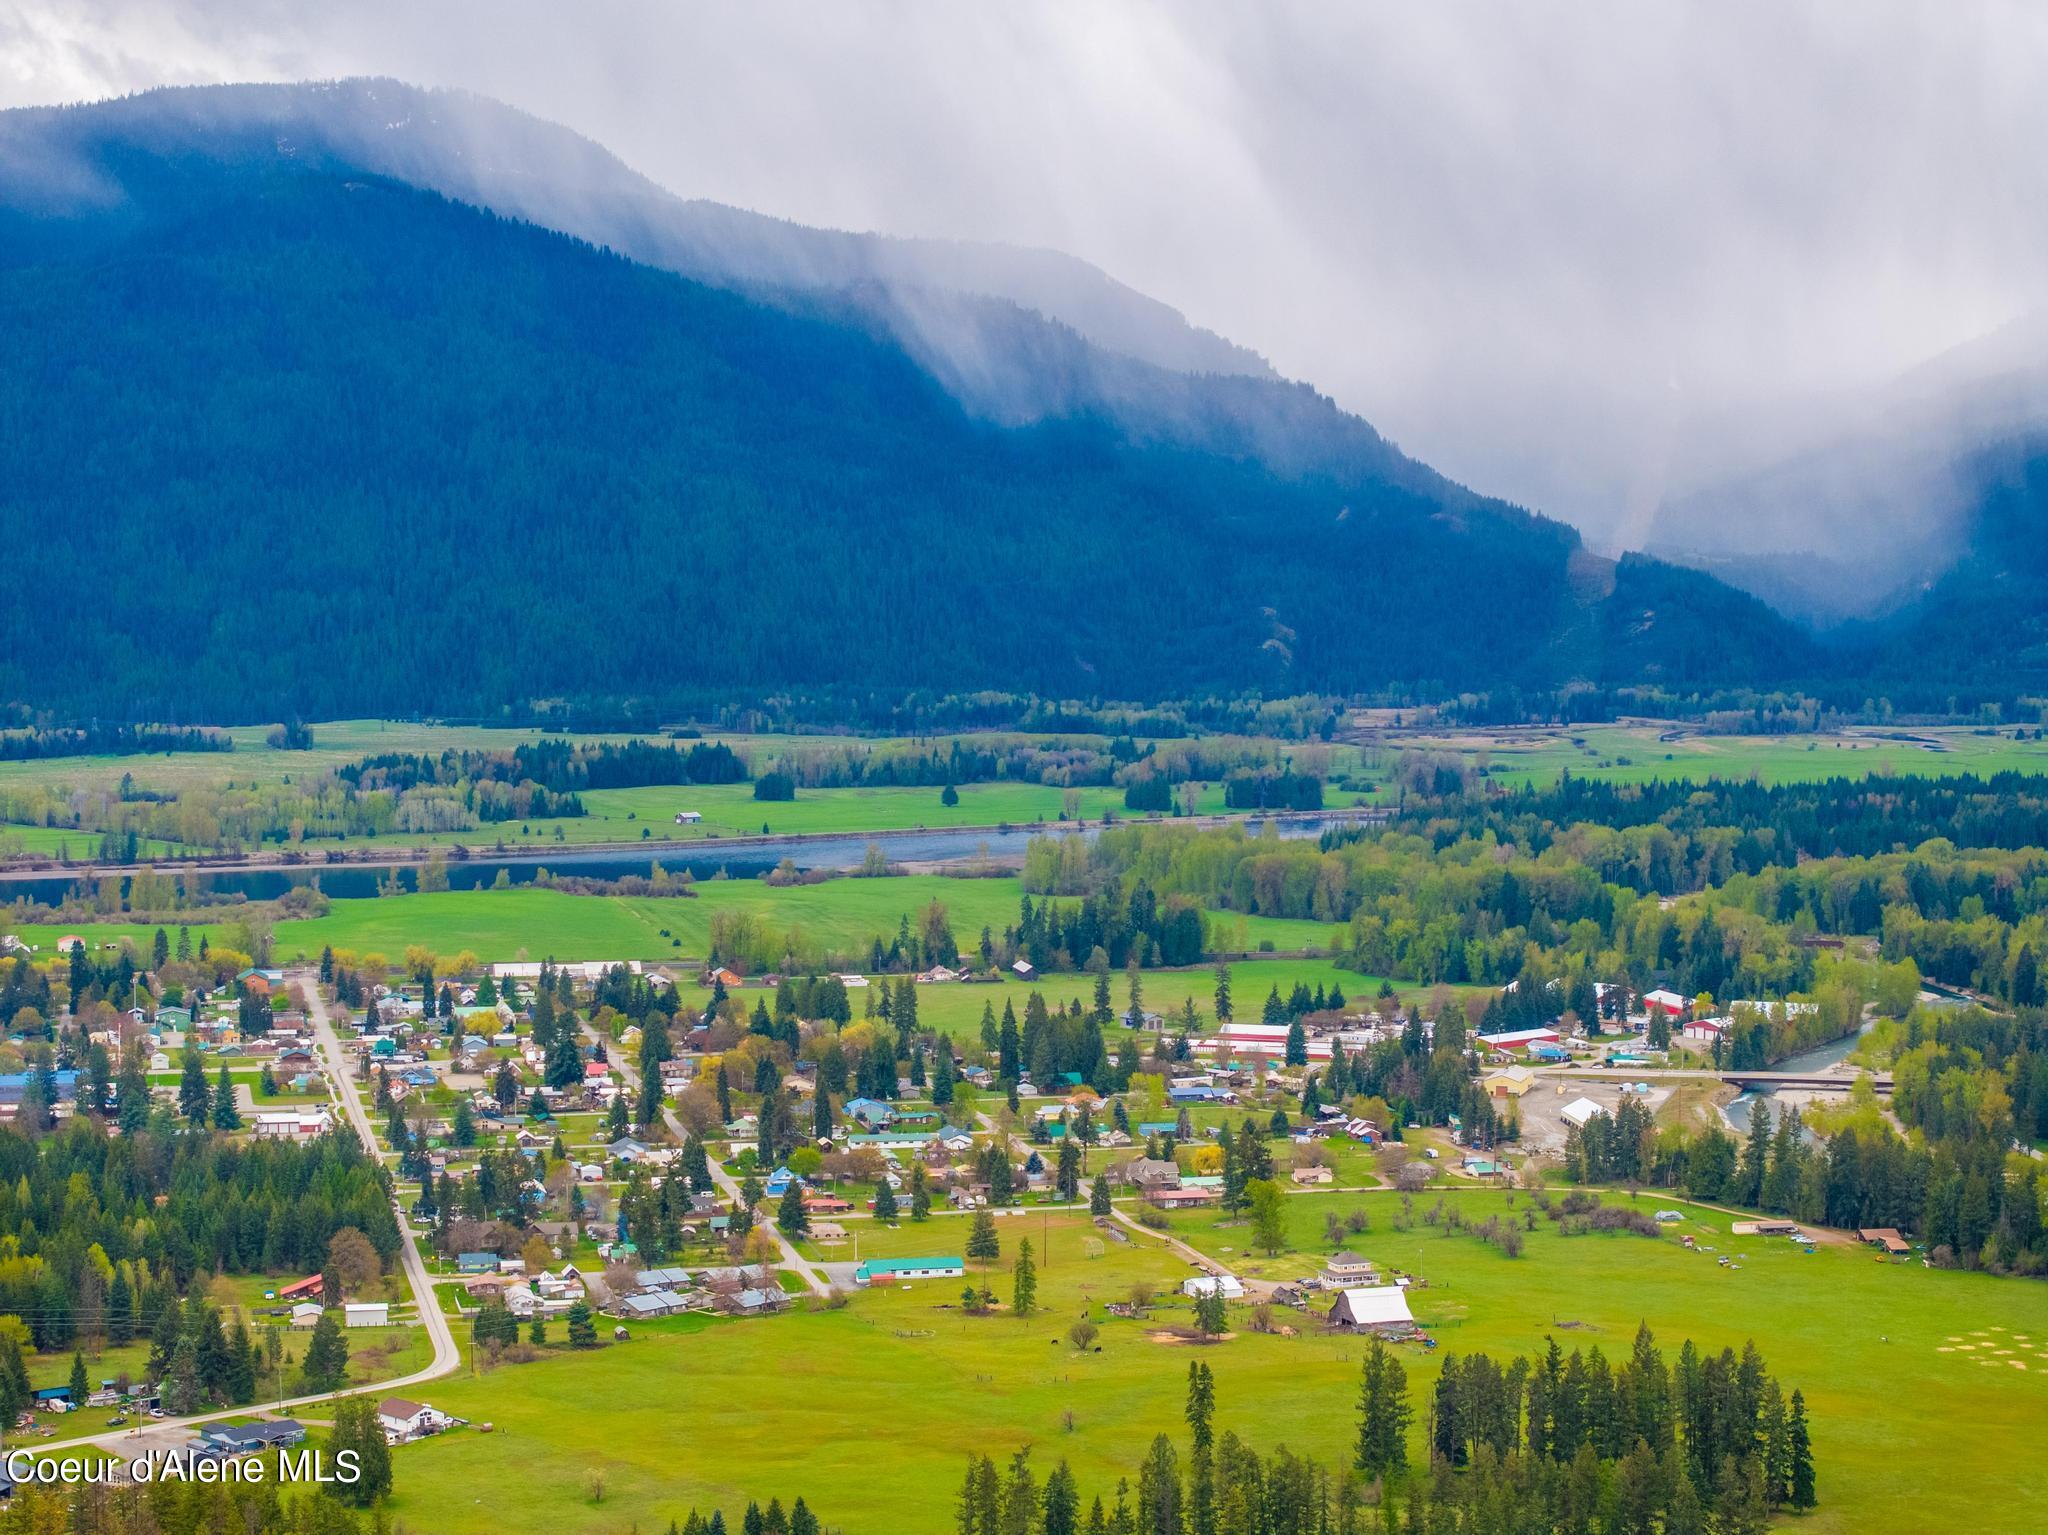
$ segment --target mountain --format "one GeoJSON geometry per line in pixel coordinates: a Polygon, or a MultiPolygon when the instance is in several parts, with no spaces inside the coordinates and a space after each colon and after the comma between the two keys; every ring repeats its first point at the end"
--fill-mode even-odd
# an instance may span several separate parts
{"type": "Polygon", "coordinates": [[[486,98],[455,91],[430,91],[380,78],[305,85],[250,85],[156,90],[87,108],[5,113],[0,127],[0,197],[50,213],[106,211],[126,193],[116,160],[138,154],[195,164],[287,158],[308,166],[379,174],[514,218],[552,228],[696,279],[765,297],[828,290],[853,297],[937,369],[951,368],[962,381],[982,376],[989,346],[976,330],[1000,311],[960,301],[991,297],[1053,319],[1101,349],[1176,371],[1273,377],[1264,359],[1188,322],[1174,310],[1064,253],[981,243],[897,238],[817,229],[712,202],[677,198],[581,135],[486,98]]]}
{"type": "MultiPolygon", "coordinates": [[[[1828,644],[1821,668],[1849,698],[1856,682],[1900,708],[1940,712],[1988,699],[2017,704],[2048,691],[2048,317],[2036,313],[1910,370],[1878,389],[1831,400],[1789,422],[1745,463],[1733,452],[1721,454],[1722,475],[1664,505],[1647,542],[1668,558],[1710,573],[1823,630],[1828,644]]],[[[1717,455],[1695,444],[1695,463],[1712,463],[1717,455]]]]}
{"type": "Polygon", "coordinates": [[[2013,471],[2012,444],[2048,433],[2048,316],[2032,315],[1933,359],[1876,388],[1780,409],[1777,421],[1750,420],[1697,431],[1679,453],[1678,479],[1689,487],[1662,502],[1642,541],[1661,556],[1707,570],[1822,628],[1897,614],[1913,606],[1952,568],[1969,562],[1986,503],[2000,496],[2013,471]]]}
{"type": "MultiPolygon", "coordinates": [[[[1578,680],[1695,686],[1796,677],[1813,655],[1799,631],[1710,579],[1644,559],[1595,560],[1566,526],[1454,486],[1306,387],[1254,371],[1192,372],[1155,354],[1208,346],[1109,284],[1104,315],[1027,309],[1021,272],[1072,272],[957,247],[961,283],[1017,279],[1008,293],[840,282],[845,266],[806,286],[769,260],[709,283],[677,270],[532,221],[541,201],[560,207],[562,168],[516,137],[476,142],[399,113],[379,155],[311,129],[346,88],[166,93],[91,108],[0,114],[0,421],[0,527],[29,599],[0,610],[0,692],[66,714],[237,719],[389,712],[489,713],[546,699],[688,701],[807,692],[844,696],[999,689],[1138,699],[1246,692],[1547,689],[1578,680]],[[529,199],[494,211],[451,197],[453,168],[529,199]],[[972,334],[975,368],[927,340],[972,334]],[[1122,315],[1143,334],[1100,345],[1122,315]]],[[[625,224],[613,197],[590,192],[585,219],[625,224]]],[[[776,249],[846,251],[805,231],[776,249]]],[[[699,209],[625,186],[641,208],[699,209]]]]}

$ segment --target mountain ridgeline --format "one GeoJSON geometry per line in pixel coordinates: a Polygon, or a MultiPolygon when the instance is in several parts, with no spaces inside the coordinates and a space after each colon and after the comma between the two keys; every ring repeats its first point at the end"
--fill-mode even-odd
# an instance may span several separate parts
{"type": "MultiPolygon", "coordinates": [[[[1441,696],[1465,690],[1649,683],[1679,689],[1794,680],[1822,664],[1800,630],[1709,578],[1642,558],[1594,559],[1567,526],[1468,492],[1406,458],[1364,423],[1138,296],[1046,261],[960,252],[898,265],[884,298],[852,257],[801,277],[785,260],[757,283],[668,269],[652,235],[629,257],[542,225],[538,179],[511,218],[434,190],[419,155],[369,154],[273,89],[254,116],[230,93],[170,92],[92,108],[0,114],[0,534],[64,582],[72,601],[18,600],[0,616],[0,695],[71,715],[219,720],[420,711],[483,716],[549,699],[646,701],[1007,689],[1065,697],[1169,698],[1265,691],[1441,696]]],[[[631,221],[593,192],[579,219],[593,233],[631,221]]],[[[641,187],[636,217],[649,228],[661,193],[641,187]]]]}

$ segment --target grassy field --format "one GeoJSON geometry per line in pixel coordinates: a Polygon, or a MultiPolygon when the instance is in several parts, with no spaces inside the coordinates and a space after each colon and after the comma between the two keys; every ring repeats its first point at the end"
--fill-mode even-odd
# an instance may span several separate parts
{"type": "MultiPolygon", "coordinates": [[[[1079,1355],[1061,1341],[1068,1322],[1145,1277],[1169,1289],[1189,1270],[1162,1249],[1109,1242],[1092,1258],[1085,1223],[1030,1214],[1001,1221],[1005,1269],[1022,1237],[1048,1246],[1038,1318],[965,1318],[950,1282],[858,1295],[845,1309],[752,1322],[689,1322],[637,1328],[629,1344],[436,1386],[435,1405],[496,1424],[492,1436],[464,1433],[398,1451],[396,1517],[459,1535],[496,1529],[502,1511],[483,1490],[517,1481],[532,1523],[572,1532],[654,1527],[715,1501],[733,1517],[749,1496],[804,1494],[825,1520],[854,1530],[942,1528],[967,1453],[1003,1455],[1031,1443],[1040,1474],[1065,1457],[1090,1495],[1110,1492],[1161,1428],[1178,1438],[1188,1348],[1150,1341],[1142,1324],[1107,1321],[1098,1354],[1079,1355]],[[717,1423],[717,1444],[684,1454],[668,1431],[675,1422],[717,1423]],[[590,1471],[604,1475],[603,1502],[591,1498],[590,1471]],[[842,1431],[853,1414],[868,1431],[842,1431]]],[[[1817,1253],[1726,1237],[1727,1217],[1700,1210],[1684,1229],[1744,1259],[1733,1271],[1667,1237],[1560,1236],[1544,1221],[1519,1259],[1421,1225],[1394,1231],[1395,1195],[1293,1197],[1289,1205],[1304,1241],[1320,1232],[1324,1208],[1369,1207],[1374,1228],[1348,1244],[1429,1279],[1414,1308],[1446,1352],[1534,1353],[1553,1332],[1563,1343],[1625,1354],[1639,1319],[1648,1321],[1671,1357],[1687,1336],[1713,1350],[1755,1337],[1778,1377],[1805,1392],[1813,1415],[1822,1507],[1800,1527],[1825,1532],[1911,1532],[1953,1524],[1988,1532],[2035,1529],[2048,1475],[2031,1448],[2048,1399],[2048,1289],[2020,1282],[1877,1263],[1863,1249],[1825,1245],[1817,1253]]],[[[1354,1340],[1310,1329],[1293,1338],[1242,1333],[1201,1353],[1216,1373],[1219,1420],[1265,1450],[1281,1443],[1338,1464],[1348,1453],[1361,1348],[1354,1340]]],[[[863,1234],[863,1252],[958,1253],[965,1220],[937,1216],[926,1226],[863,1234]]],[[[1241,1230],[1181,1219],[1178,1233],[1234,1261],[1241,1230]]],[[[1425,1403],[1437,1359],[1411,1347],[1402,1351],[1415,1400],[1425,1403]]],[[[1505,1210],[1506,1195],[1452,1194],[1474,1216],[1505,1210]]],[[[1307,1273],[1321,1253],[1281,1265],[1307,1273]]],[[[1160,1316],[1185,1322],[1176,1300],[1160,1316]]]]}
{"type": "Polygon", "coordinates": [[[1686,733],[1673,740],[1659,739],[1674,729],[1660,725],[1598,725],[1570,729],[1485,730],[1405,734],[1378,755],[1378,772],[1391,777],[1403,753],[1453,755],[1475,767],[1484,767],[1491,780],[1513,786],[1553,783],[1561,773],[1622,783],[1684,778],[1756,779],[1772,784],[1872,775],[1939,776],[2006,771],[2048,772],[2048,742],[2016,742],[2010,729],[1990,736],[1960,727],[1901,730],[1860,729],[1799,736],[1709,736],[1686,733]]]}
{"type": "MultiPolygon", "coordinates": [[[[715,912],[739,911],[804,944],[839,950],[865,950],[873,936],[892,937],[905,917],[916,932],[924,909],[935,899],[945,904],[957,942],[971,952],[984,925],[997,934],[1016,921],[1023,889],[1016,877],[952,878],[941,875],[910,875],[780,887],[749,879],[698,881],[692,898],[588,896],[531,887],[336,900],[325,917],[281,923],[273,931],[277,951],[282,957],[317,956],[323,946],[397,956],[416,943],[450,956],[467,948],[488,961],[534,958],[704,958],[715,912]]],[[[1226,950],[1322,950],[1343,933],[1340,925],[1212,912],[1216,944],[1226,950]]],[[[57,938],[75,933],[93,944],[131,942],[146,950],[153,940],[154,926],[126,923],[20,927],[24,942],[53,953],[57,938]]],[[[191,937],[221,941],[225,924],[193,924],[191,937]]]]}

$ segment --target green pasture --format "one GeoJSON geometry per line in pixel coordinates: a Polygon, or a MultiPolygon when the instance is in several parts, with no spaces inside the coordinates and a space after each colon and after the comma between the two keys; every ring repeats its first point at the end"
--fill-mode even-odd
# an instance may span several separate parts
{"type": "Polygon", "coordinates": [[[1756,779],[1767,784],[1807,782],[1835,777],[1984,775],[2003,771],[2048,772],[2048,742],[2016,741],[2012,729],[1988,735],[1963,727],[1855,729],[1812,735],[1768,736],[1705,736],[1662,724],[1587,726],[1568,730],[1547,728],[1429,732],[1401,736],[1381,757],[1389,772],[1403,753],[1453,755],[1504,785],[1549,784],[1565,771],[1577,777],[1625,783],[1680,779],[1756,779]]]}
{"type": "MultiPolygon", "coordinates": [[[[476,1490],[518,1481],[533,1519],[565,1533],[653,1527],[716,1503],[733,1519],[748,1497],[804,1495],[827,1523],[849,1528],[927,1529],[943,1525],[968,1453],[1004,1456],[1029,1443],[1041,1471],[1067,1458],[1090,1498],[1132,1472],[1155,1431],[1184,1437],[1180,1416],[1190,1347],[1150,1341],[1148,1324],[1102,1320],[1101,1304],[1146,1278],[1165,1296],[1157,1321],[1189,1320],[1174,1290],[1189,1267],[1146,1236],[1118,1244],[1074,1218],[1026,1213],[999,1220],[1004,1255],[990,1286],[1006,1299],[1017,1242],[1028,1236],[1044,1258],[1037,1318],[963,1316],[951,1281],[860,1293],[844,1308],[748,1322],[700,1321],[636,1328],[630,1343],[434,1387],[435,1405],[495,1424],[491,1436],[465,1432],[398,1451],[396,1516],[460,1534],[495,1529],[503,1511],[476,1490]],[[717,1423],[716,1453],[678,1453],[666,1424],[717,1423]],[[1062,1336],[1084,1309],[1102,1323],[1101,1353],[1077,1354],[1062,1336]],[[887,1455],[840,1426],[856,1410],[887,1436],[887,1455]]],[[[1809,1401],[1823,1506],[1800,1526],[1820,1532],[1913,1532],[1954,1522],[1981,1531],[2026,1531],[2048,1492],[2048,1471],[2031,1450],[2048,1394],[2048,1291],[2020,1282],[1876,1262],[1864,1249],[1835,1243],[1808,1256],[1790,1243],[1728,1238],[1726,1215],[1692,1208],[1683,1230],[1741,1260],[1733,1270],[1667,1236],[1561,1235],[1544,1219],[1519,1259],[1421,1223],[1395,1231],[1398,1195],[1291,1196],[1298,1235],[1319,1235],[1323,1209],[1370,1208],[1373,1229],[1345,1244],[1429,1280],[1412,1304],[1443,1352],[1535,1353],[1547,1337],[1620,1356],[1646,1320],[1671,1359],[1688,1336],[1710,1350],[1756,1340],[1773,1372],[1809,1401]]],[[[1199,1353],[1215,1370],[1219,1421],[1264,1450],[1281,1443],[1339,1465],[1350,1453],[1361,1346],[1282,1310],[1297,1337],[1238,1334],[1199,1353]]],[[[936,1216],[926,1225],[862,1231],[862,1252],[953,1254],[964,1246],[965,1220],[936,1216]]],[[[1175,1233],[1234,1262],[1245,1229],[1177,1217],[1175,1233]]],[[[1437,1359],[1412,1346],[1401,1349],[1420,1423],[1437,1359]]],[[[1446,1196],[1473,1216],[1518,1214],[1503,1194],[1476,1191],[1446,1196]]],[[[1326,1249],[1314,1241],[1284,1268],[1311,1273],[1326,1249]]]]}

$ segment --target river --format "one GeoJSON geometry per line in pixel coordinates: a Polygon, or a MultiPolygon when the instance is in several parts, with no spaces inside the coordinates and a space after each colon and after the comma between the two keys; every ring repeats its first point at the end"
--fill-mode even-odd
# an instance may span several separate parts
{"type": "MultiPolygon", "coordinates": [[[[941,828],[735,839],[710,837],[700,842],[650,841],[644,852],[626,852],[615,846],[586,851],[565,843],[546,851],[477,852],[446,864],[450,889],[477,889],[495,884],[501,874],[513,885],[532,883],[540,871],[602,880],[650,874],[657,865],[674,877],[686,870],[697,880],[723,872],[736,877],[756,877],[787,861],[801,871],[859,868],[871,845],[878,846],[891,864],[963,866],[984,858],[1012,866],[1020,865],[1030,839],[1044,835],[1098,836],[1101,826],[1054,824],[1005,828],[941,828]]],[[[403,861],[356,864],[312,864],[214,870],[169,863],[158,866],[181,874],[198,892],[260,900],[276,899],[293,887],[316,883],[332,899],[376,896],[380,882],[396,876],[409,888],[416,888],[419,859],[403,861]]],[[[83,868],[73,875],[11,877],[0,885],[0,893],[48,905],[58,905],[77,888],[101,876],[83,868]]],[[[1339,815],[1274,817],[1270,824],[1281,839],[1309,839],[1352,818],[1339,815]]],[[[1249,818],[1241,824],[1256,835],[1268,821],[1249,818]]]]}
{"type": "MultiPolygon", "coordinates": [[[[1857,1032],[1773,1063],[1769,1070],[1790,1074],[1801,1074],[1827,1071],[1849,1055],[1872,1025],[1867,1020],[1857,1032]]],[[[1775,1097],[1775,1090],[1746,1091],[1723,1110],[1729,1126],[1739,1135],[1745,1135],[1749,1128],[1752,1106],[1760,1098],[1775,1097]]],[[[1809,1130],[1805,1135],[1810,1142],[1814,1138],[1809,1130]]]]}

